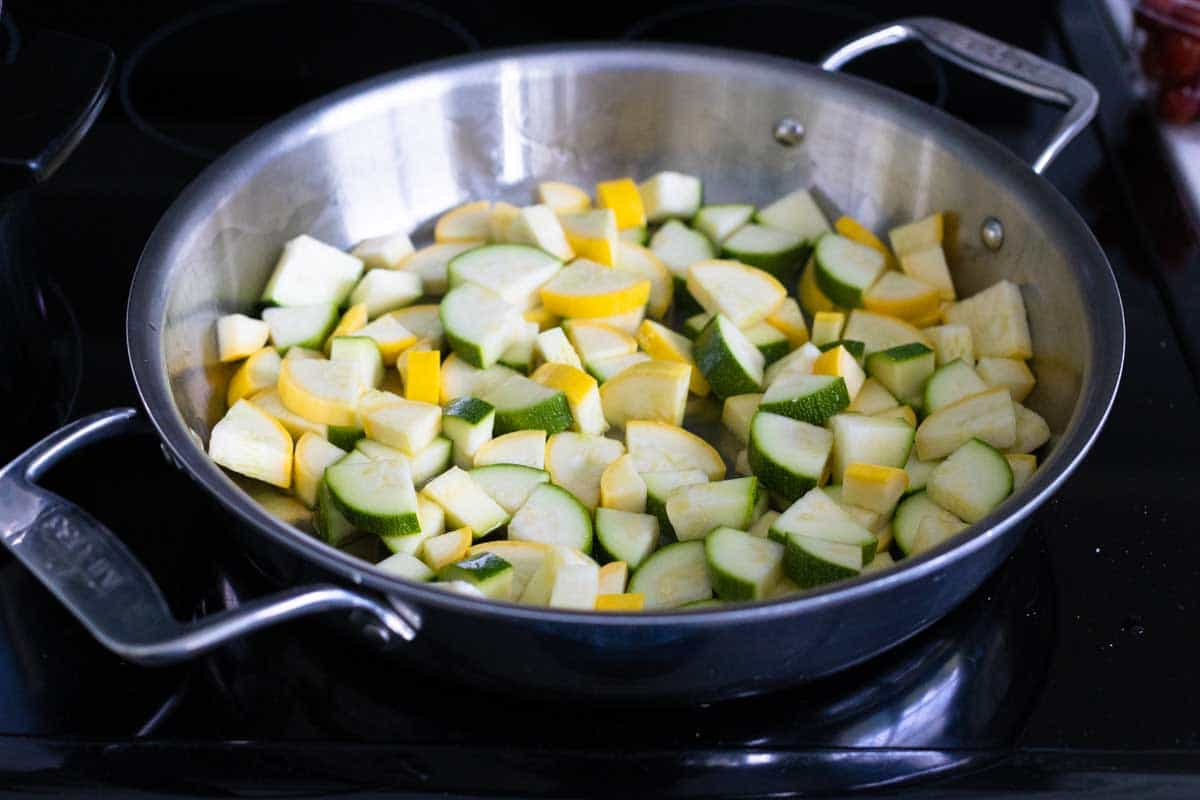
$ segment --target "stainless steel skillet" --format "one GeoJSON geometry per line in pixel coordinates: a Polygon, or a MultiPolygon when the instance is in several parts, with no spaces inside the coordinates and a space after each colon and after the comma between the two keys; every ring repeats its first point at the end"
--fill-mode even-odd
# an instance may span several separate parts
{"type": "Polygon", "coordinates": [[[0,472],[0,533],[6,545],[109,647],[131,660],[154,664],[189,657],[253,629],[315,610],[351,609],[344,624],[382,646],[380,653],[491,686],[579,697],[704,701],[756,692],[840,670],[896,644],[943,616],[982,582],[1014,548],[1031,513],[1055,491],[1085,455],[1104,423],[1120,380],[1125,327],[1114,275],[1089,229],[1039,172],[1092,118],[1098,98],[1088,82],[1057,66],[941,19],[914,18],[876,29],[836,50],[819,66],[714,49],[653,45],[542,47],[450,60],[380,77],[305,106],[255,134],[206,170],[169,209],[146,245],[130,294],[126,326],[131,364],[146,410],[118,409],[78,421],[47,438],[0,472]],[[989,517],[950,541],[883,574],[858,578],[784,601],[688,614],[600,615],[487,603],[400,581],[283,524],[264,511],[204,454],[203,444],[222,411],[227,370],[217,363],[212,328],[218,315],[252,307],[282,242],[303,231],[342,245],[397,227],[422,228],[441,211],[470,197],[523,200],[540,178],[557,177],[582,183],[665,168],[702,174],[710,198],[765,200],[814,183],[829,205],[878,229],[943,208],[958,212],[954,278],[965,295],[1006,277],[1021,285],[1029,313],[1040,386],[1027,402],[1047,419],[1055,435],[1033,480],[989,517]],[[84,512],[35,485],[46,466],[88,441],[143,428],[147,416],[176,464],[228,510],[245,547],[291,588],[230,612],[183,625],[172,619],[152,580],[115,537],[84,512]],[[979,132],[918,101],[835,71],[862,51],[915,38],[943,56],[1030,95],[1068,107],[1066,116],[1032,169],[979,132]]]}

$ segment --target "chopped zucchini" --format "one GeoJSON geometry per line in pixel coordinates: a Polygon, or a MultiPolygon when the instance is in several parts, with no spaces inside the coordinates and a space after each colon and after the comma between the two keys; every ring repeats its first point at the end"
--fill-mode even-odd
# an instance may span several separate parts
{"type": "Polygon", "coordinates": [[[626,426],[626,446],[640,473],[699,469],[712,480],[719,480],[725,477],[725,464],[718,452],[703,439],[688,431],[672,425],[642,420],[630,420],[626,426]]]}
{"type": "Polygon", "coordinates": [[[672,543],[658,550],[648,557],[634,573],[630,581],[629,590],[643,595],[645,609],[667,609],[676,608],[692,602],[709,599],[714,595],[708,571],[705,543],[701,541],[672,543]]]}
{"type": "Polygon", "coordinates": [[[461,468],[468,469],[474,464],[475,455],[484,444],[492,439],[495,419],[495,408],[490,404],[474,397],[460,397],[447,404],[444,409],[442,421],[443,433],[453,442],[453,452],[455,464],[461,468]]]}
{"type": "Polygon", "coordinates": [[[1022,403],[1033,390],[1036,383],[1035,376],[1023,360],[1002,358],[986,357],[980,359],[976,367],[979,378],[989,387],[1002,387],[1008,389],[1014,403],[1022,403]]]}
{"type": "Polygon", "coordinates": [[[362,260],[307,235],[301,235],[287,241],[261,296],[262,303],[279,306],[308,306],[319,304],[340,305],[347,297],[362,274],[364,267],[362,260]]]}
{"type": "MultiPolygon", "coordinates": [[[[602,383],[600,389],[601,403],[607,421],[616,427],[624,426],[633,419],[663,423],[675,426],[681,425],[684,418],[692,367],[678,362],[639,359],[618,370],[602,383]]],[[[616,357],[618,359],[634,359],[633,355],[616,357]]],[[[595,371],[597,365],[593,363],[588,366],[595,371]]]]}
{"type": "Polygon", "coordinates": [[[712,244],[704,235],[675,220],[671,220],[662,226],[650,239],[650,249],[662,262],[674,277],[686,280],[688,268],[695,263],[713,258],[715,254],[712,244]]]}
{"type": "Polygon", "coordinates": [[[588,509],[594,509],[600,502],[601,479],[605,469],[625,452],[620,442],[602,436],[567,432],[553,434],[546,442],[545,464],[553,483],[568,490],[588,509]]]}
{"type": "Polygon", "coordinates": [[[714,245],[719,246],[728,238],[749,222],[755,211],[753,205],[737,204],[709,205],[700,209],[692,221],[692,225],[709,239],[714,245]]]}
{"type": "Polygon", "coordinates": [[[962,360],[955,360],[938,368],[926,383],[924,391],[924,413],[930,414],[967,397],[987,391],[988,387],[971,366],[962,360]]]}
{"type": "Polygon", "coordinates": [[[936,358],[932,349],[920,343],[910,343],[870,354],[866,361],[867,371],[895,396],[901,403],[919,402],[922,396],[922,390],[936,368],[936,358]]]}
{"type": "Polygon", "coordinates": [[[375,269],[367,272],[354,288],[349,297],[351,305],[366,304],[368,318],[374,318],[380,315],[412,304],[422,296],[423,290],[420,276],[412,272],[388,269],[375,269]]]}
{"type": "Polygon", "coordinates": [[[977,439],[972,439],[964,444],[934,469],[929,478],[926,492],[931,500],[967,522],[976,522],[984,517],[1011,493],[1013,480],[1011,468],[1002,454],[989,445],[977,439]]]}
{"type": "Polygon", "coordinates": [[[524,504],[537,486],[550,481],[550,474],[543,470],[516,464],[495,464],[472,469],[468,472],[475,483],[509,514],[515,514],[524,504]]]}
{"type": "Polygon", "coordinates": [[[854,463],[862,463],[890,467],[903,468],[908,460],[914,440],[914,429],[901,420],[852,414],[841,414],[832,418],[830,423],[833,439],[832,481],[839,484],[844,482],[843,478],[847,465],[854,463]]]}
{"type": "Polygon", "coordinates": [[[789,500],[794,500],[824,481],[835,436],[825,429],[785,416],[759,411],[752,420],[749,447],[749,462],[752,470],[764,487],[789,500]]]}
{"type": "Polygon", "coordinates": [[[755,217],[757,222],[770,227],[790,232],[798,236],[810,246],[830,230],[829,223],[808,190],[797,190],[779,199],[758,211],[755,217]]]}
{"type": "Polygon", "coordinates": [[[763,411],[786,416],[817,426],[823,425],[826,420],[844,410],[850,403],[844,378],[825,375],[788,375],[771,384],[762,396],[759,408],[763,411]]]}
{"type": "MultiPolygon", "coordinates": [[[[524,244],[492,244],[468,250],[454,257],[448,264],[448,279],[451,290],[462,285],[473,284],[496,293],[507,303],[521,311],[540,305],[538,290],[562,268],[562,260],[544,249],[524,244]]],[[[561,235],[561,227],[549,208],[541,206],[545,213],[561,235]]],[[[521,223],[519,217],[514,229],[521,223]]]]}
{"type": "Polygon", "coordinates": [[[508,536],[510,540],[540,542],[545,544],[569,547],[584,553],[590,553],[592,545],[592,523],[587,508],[568,490],[549,483],[541,483],[534,488],[525,504],[513,515],[508,527],[508,536]]]}
{"type": "Polygon", "coordinates": [[[717,596],[724,600],[762,600],[783,576],[784,547],[776,542],[728,527],[719,527],[711,532],[705,540],[705,551],[711,582],[717,596]]]}
{"type": "Polygon", "coordinates": [[[457,467],[453,467],[427,483],[422,492],[444,509],[448,525],[470,528],[474,539],[480,539],[509,521],[509,513],[491,498],[473,478],[470,473],[457,467]]]}
{"type": "Polygon", "coordinates": [[[723,425],[743,444],[748,444],[749,440],[751,421],[765,395],[757,393],[749,393],[729,397],[725,399],[721,419],[723,425]]]}
{"type": "Polygon", "coordinates": [[[291,487],[293,468],[293,445],[291,436],[279,422],[249,401],[239,399],[214,427],[210,436],[208,454],[215,462],[232,471],[285,489],[291,487]]]}
{"type": "Polygon", "coordinates": [[[508,600],[511,596],[514,570],[509,562],[492,552],[481,552],[442,567],[437,572],[438,581],[465,581],[480,590],[485,597],[498,600],[508,600]]]}
{"type": "Polygon", "coordinates": [[[481,398],[496,408],[495,433],[501,435],[520,430],[534,429],[553,434],[567,429],[571,426],[573,419],[566,395],[561,391],[543,385],[521,375],[514,374],[486,391],[481,398]]]}
{"type": "Polygon", "coordinates": [[[696,365],[716,395],[721,398],[756,392],[762,388],[765,362],[761,353],[731,321],[722,314],[717,312],[696,338],[693,353],[696,365]]]}
{"type": "Polygon", "coordinates": [[[804,261],[809,250],[809,243],[799,234],[758,224],[748,224],[739,228],[722,242],[722,255],[748,265],[762,269],[783,280],[790,280],[794,272],[804,261]]]}
{"type": "Polygon", "coordinates": [[[924,460],[938,459],[948,455],[970,439],[979,438],[1002,451],[1011,448],[1016,442],[1016,414],[1008,389],[995,389],[970,396],[946,406],[931,414],[918,427],[916,435],[916,449],[918,457],[924,460]]]}
{"type": "Polygon", "coordinates": [[[647,493],[645,482],[637,471],[632,456],[623,454],[605,468],[600,481],[600,505],[608,508],[640,513],[645,510],[647,493]]]}
{"type": "Polygon", "coordinates": [[[514,318],[519,319],[518,310],[497,294],[488,289],[471,284],[466,284],[453,289],[443,298],[440,308],[440,318],[447,340],[457,356],[471,366],[485,369],[495,364],[509,344],[515,329],[514,318]]]}
{"type": "Polygon", "coordinates": [[[371,461],[359,461],[346,458],[325,469],[325,480],[332,500],[338,511],[356,528],[383,536],[419,532],[420,526],[417,511],[417,500],[409,463],[403,460],[371,461]]]}
{"type": "Polygon", "coordinates": [[[1012,282],[1006,280],[999,282],[967,299],[951,305],[945,312],[945,322],[963,324],[969,326],[976,356],[1023,359],[1031,358],[1033,354],[1032,345],[1024,303],[1019,288],[1012,282]]]}
{"type": "Polygon", "coordinates": [[[683,541],[702,538],[715,528],[724,526],[740,530],[746,530],[752,522],[758,491],[757,481],[753,476],[680,487],[670,494],[665,505],[666,513],[678,540],[683,541]]]}
{"type": "Polygon", "coordinates": [[[595,533],[598,553],[602,561],[623,562],[635,570],[649,557],[657,545],[659,537],[659,525],[656,516],[601,507],[596,510],[595,533]]]}
{"type": "Polygon", "coordinates": [[[545,430],[533,429],[513,432],[499,436],[481,445],[474,456],[474,465],[478,467],[494,464],[517,464],[539,469],[544,469],[547,435],[545,430]]]}
{"type": "Polygon", "coordinates": [[[647,222],[660,222],[670,219],[691,219],[699,211],[703,196],[703,185],[700,179],[694,176],[670,171],[662,171],[637,186],[639,191],[647,222]]]}

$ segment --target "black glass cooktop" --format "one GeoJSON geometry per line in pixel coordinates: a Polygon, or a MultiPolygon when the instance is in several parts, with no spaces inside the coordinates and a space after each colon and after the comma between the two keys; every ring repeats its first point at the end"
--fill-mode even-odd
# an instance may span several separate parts
{"type": "MultiPolygon", "coordinates": [[[[1089,1],[1043,4],[763,2],[644,3],[631,7],[354,0],[346,3],[235,2],[216,5],[101,0],[81,5],[38,0],[3,4],[6,38],[26,28],[49,27],[107,42],[118,54],[118,87],[92,131],[58,173],[30,196],[28,232],[41,274],[61,303],[82,371],[77,390],[55,391],[58,413],[76,416],[137,401],[124,353],[123,314],[129,279],[146,236],[175,195],[220,151],[268,119],[310,98],[379,71],[476,49],[551,40],[628,38],[723,45],[811,60],[832,44],[885,17],[917,12],[945,15],[1086,71],[1105,96],[1104,119],[1075,141],[1046,174],[1096,231],[1118,277],[1130,331],[1124,385],[1108,425],[1085,464],[1035,517],[1025,541],[1004,567],[952,615],[904,646],[842,675],[767,697],[689,708],[583,709],[456,683],[451,663],[443,679],[417,678],[393,663],[379,664],[331,625],[302,621],[259,634],[186,666],[148,670],[123,663],[98,646],[18,564],[0,555],[0,788],[84,795],[99,787],[145,793],[308,795],[385,791],[464,796],[758,796],[801,792],[821,796],[869,786],[888,796],[999,796],[1007,793],[1196,796],[1200,785],[1200,694],[1194,688],[1200,554],[1191,485],[1200,475],[1200,397],[1176,327],[1179,305],[1160,275],[1140,165],[1153,161],[1153,138],[1119,122],[1137,115],[1109,31],[1089,1]]],[[[148,565],[180,618],[226,608],[269,590],[266,582],[235,546],[228,519],[165,460],[149,438],[98,445],[55,471],[48,483],[106,521],[148,565]]],[[[935,61],[920,49],[905,48],[865,59],[854,70],[935,103],[1031,157],[1059,115],[935,61]]],[[[16,434],[28,444],[47,431],[30,428],[16,434]]]]}

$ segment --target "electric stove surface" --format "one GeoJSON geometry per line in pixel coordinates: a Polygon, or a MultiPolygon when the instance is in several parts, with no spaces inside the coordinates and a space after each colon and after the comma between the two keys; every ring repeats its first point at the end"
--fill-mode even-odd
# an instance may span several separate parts
{"type": "MultiPolygon", "coordinates": [[[[72,417],[137,401],[125,355],[124,312],[129,280],[149,231],[176,195],[216,155],[273,116],[356,79],[441,56],[540,41],[624,38],[722,45],[808,60],[872,23],[910,13],[938,13],[1087,72],[1104,96],[1103,118],[1060,155],[1046,176],[1078,209],[1107,252],[1120,285],[1129,330],[1125,378],[1107,427],[1077,473],[1036,515],[1022,544],[1000,571],[949,617],[901,647],[838,676],[763,697],[687,708],[581,708],[455,683],[452,663],[442,679],[415,678],[394,663],[377,663],[333,626],[304,620],[255,635],[188,665],[150,670],[123,663],[99,646],[18,563],[0,554],[0,788],[83,795],[99,787],[146,794],[312,794],[393,792],[512,797],[611,795],[668,797],[838,793],[867,786],[889,796],[1053,796],[1094,789],[1115,797],[1200,793],[1200,696],[1193,689],[1200,553],[1191,488],[1200,476],[1200,397],[1187,357],[1193,343],[1172,324],[1180,304],[1161,277],[1129,155],[1111,104],[1129,101],[1101,17],[1089,2],[1017,2],[975,11],[958,4],[771,2],[647,3],[580,21],[576,7],[362,1],[339,3],[232,2],[215,6],[99,0],[80,8],[40,1],[4,4],[5,31],[36,25],[107,42],[118,54],[118,83],[99,121],[60,171],[34,193],[29,233],[55,303],[56,335],[73,354],[49,403],[72,417]]],[[[116,530],[153,573],[180,619],[233,606],[271,588],[228,533],[234,523],[164,459],[155,440],[144,438],[98,444],[55,470],[46,482],[116,530]]],[[[1029,158],[1058,120],[1059,110],[1038,106],[907,46],[866,58],[852,70],[943,107],[1029,158]]],[[[23,446],[48,432],[30,425],[23,446]]]]}

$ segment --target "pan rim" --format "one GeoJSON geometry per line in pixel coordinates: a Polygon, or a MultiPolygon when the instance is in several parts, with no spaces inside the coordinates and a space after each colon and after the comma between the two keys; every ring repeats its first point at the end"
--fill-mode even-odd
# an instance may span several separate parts
{"type": "Polygon", "coordinates": [[[803,613],[808,609],[842,605],[935,575],[1016,529],[1062,485],[1090,450],[1109,415],[1124,370],[1125,322],[1118,286],[1106,255],[1083,220],[1056,188],[998,142],[939,109],[875,83],[789,59],[715,47],[648,42],[551,44],[488,51],[443,59],[376,76],[310,102],[256,131],[203,171],[174,201],[148,238],[131,283],[126,317],[126,345],[136,389],[157,433],[182,469],[241,521],[283,547],[347,581],[396,599],[464,614],[526,620],[549,625],[589,624],[610,627],[682,627],[743,624],[803,613]],[[1084,253],[1078,275],[1090,283],[1084,289],[1092,308],[1088,320],[1092,352],[1083,372],[1080,401],[1050,457],[1024,489],[983,520],[930,551],[903,560],[895,568],[879,574],[869,573],[791,598],[688,612],[671,611],[619,614],[545,609],[461,596],[390,576],[277,520],[250,499],[200,448],[174,402],[161,346],[161,333],[170,287],[172,256],[188,239],[177,232],[188,218],[216,205],[229,183],[292,142],[307,138],[325,126],[340,125],[368,107],[374,94],[396,92],[428,80],[434,86],[512,59],[561,71],[567,63],[583,59],[594,68],[599,61],[615,70],[647,65],[677,71],[718,62],[726,75],[732,69],[781,78],[792,76],[827,82],[898,117],[911,119],[936,132],[940,144],[978,157],[981,170],[1016,184],[1013,189],[1055,218],[1067,250],[1084,253]]]}

